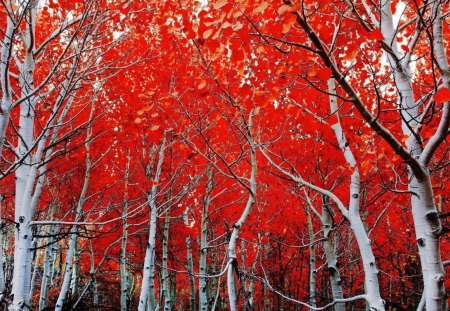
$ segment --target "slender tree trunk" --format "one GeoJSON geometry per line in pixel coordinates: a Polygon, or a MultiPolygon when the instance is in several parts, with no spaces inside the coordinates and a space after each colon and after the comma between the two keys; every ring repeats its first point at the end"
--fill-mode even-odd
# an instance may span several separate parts
{"type": "MultiPolygon", "coordinates": [[[[416,194],[411,196],[412,211],[423,276],[425,303],[427,310],[434,310],[439,311],[447,309],[446,296],[444,286],[445,272],[443,268],[440,252],[440,243],[441,225],[437,213],[429,173],[425,172],[425,177],[418,180],[411,167],[409,171],[409,190],[416,194]]],[[[381,6],[380,19],[384,41],[389,42],[392,52],[386,54],[390,63],[399,94],[399,104],[401,109],[403,134],[409,137],[406,142],[407,147],[410,152],[423,168],[427,168],[429,160],[439,144],[444,140],[450,121],[450,112],[449,103],[445,104],[438,129],[426,146],[426,150],[422,151],[422,143],[418,140],[417,135],[413,130],[417,128],[420,117],[418,111],[419,106],[414,100],[409,63],[409,58],[403,59],[399,57],[398,45],[395,39],[396,34],[394,30],[390,0],[383,0],[381,6]]],[[[437,66],[442,77],[444,87],[450,87],[450,73],[445,50],[443,46],[442,33],[441,1],[434,1],[432,5],[433,35],[433,44],[437,66]]]]}
{"type": "MultiPolygon", "coordinates": [[[[208,211],[211,200],[211,197],[210,197],[213,186],[213,174],[212,167],[208,165],[207,172],[207,179],[205,195],[203,202],[202,216],[201,225],[201,230],[199,263],[200,275],[207,275],[207,261],[208,245],[207,241],[208,237],[208,211]]],[[[206,277],[199,276],[199,311],[208,311],[208,281],[206,277]]]]}
{"type": "MultiPolygon", "coordinates": [[[[3,298],[6,286],[5,285],[5,279],[4,262],[5,262],[4,253],[3,242],[4,244],[3,237],[3,225],[2,218],[3,212],[2,214],[3,204],[3,195],[2,197],[0,193],[0,298],[3,298]]],[[[0,150],[0,154],[1,156],[1,152],[0,150]]]]}
{"type": "Polygon", "coordinates": [[[316,301],[316,274],[317,276],[316,267],[316,261],[314,245],[314,233],[312,221],[310,213],[310,212],[307,207],[306,210],[307,220],[308,226],[309,240],[310,246],[309,244],[310,258],[310,262],[309,289],[309,295],[310,305],[314,307],[316,307],[317,306],[316,301]]]}
{"type": "Polygon", "coordinates": [[[76,238],[75,243],[75,247],[73,261],[73,266],[71,280],[70,284],[71,294],[72,299],[76,298],[78,294],[79,286],[79,274],[80,266],[79,268],[80,253],[78,240],[76,238]]]}
{"type": "MultiPolygon", "coordinates": [[[[52,281],[52,276],[54,261],[56,250],[56,242],[54,238],[55,231],[55,226],[51,225],[48,232],[50,236],[46,238],[46,243],[47,245],[45,249],[44,259],[43,266],[43,273],[41,285],[39,304],[39,310],[41,311],[47,307],[48,291],[49,286],[52,281]]],[[[54,207],[52,204],[50,208],[51,209],[50,214],[52,215],[54,207]]],[[[50,219],[52,219],[51,215],[50,219]]]]}
{"type": "Polygon", "coordinates": [[[187,263],[189,275],[189,279],[190,297],[190,309],[191,311],[195,311],[196,309],[196,301],[195,296],[196,298],[195,282],[193,273],[194,271],[193,260],[192,256],[191,243],[191,239],[189,235],[186,239],[187,253],[187,263]]]}
{"type": "MultiPolygon", "coordinates": [[[[29,292],[30,300],[30,305],[32,305],[32,301],[33,297],[35,284],[36,280],[36,275],[38,274],[41,249],[36,249],[35,252],[34,266],[31,280],[30,285],[30,294],[29,292]]],[[[33,248],[37,248],[38,246],[38,242],[37,240],[33,242],[33,248]]]]}
{"type": "MultiPolygon", "coordinates": [[[[6,30],[2,39],[1,50],[0,57],[1,55],[0,70],[0,81],[2,93],[2,97],[0,109],[0,155],[1,157],[6,136],[6,130],[8,126],[11,107],[12,109],[12,90],[10,80],[10,74],[9,67],[12,59],[13,45],[13,41],[16,35],[15,34],[18,29],[15,24],[10,14],[5,14],[6,22],[6,30]]],[[[6,0],[5,7],[11,8],[11,0],[6,0]]]]}
{"type": "MultiPolygon", "coordinates": [[[[74,263],[73,260],[76,250],[78,230],[78,225],[74,225],[71,231],[68,250],[67,251],[64,276],[59,295],[56,304],[55,311],[61,311],[63,307],[66,298],[69,291],[70,282],[72,278],[73,268],[74,263]]],[[[86,169],[82,188],[77,205],[75,217],[75,223],[79,222],[82,218],[83,208],[86,198],[89,184],[90,180],[90,175],[92,167],[90,152],[90,145],[92,133],[92,128],[88,128],[85,142],[86,158],[86,169]]],[[[94,106],[92,106],[90,117],[91,122],[93,118],[94,106]]]]}
{"type": "Polygon", "coordinates": [[[328,87],[330,102],[330,109],[332,113],[336,114],[337,122],[331,126],[336,135],[337,140],[347,162],[354,170],[351,176],[348,218],[352,229],[355,235],[363,264],[365,276],[366,300],[369,306],[373,310],[380,310],[384,311],[384,302],[381,297],[378,279],[378,272],[375,260],[369,239],[360,215],[359,204],[360,206],[360,178],[358,170],[356,166],[356,161],[350,148],[345,138],[340,121],[334,80],[331,78],[328,82],[328,87]]]}
{"type": "Polygon", "coordinates": [[[163,265],[162,270],[162,288],[164,299],[164,311],[169,311],[172,307],[172,298],[169,285],[168,261],[168,244],[170,224],[170,208],[168,208],[165,213],[164,228],[163,232],[162,253],[163,260],[162,265],[163,265]]]}
{"type": "Polygon", "coordinates": [[[16,170],[15,215],[15,222],[17,223],[15,235],[15,253],[12,294],[14,297],[10,309],[15,311],[30,307],[30,295],[31,269],[32,253],[31,249],[32,241],[32,233],[29,223],[32,219],[32,208],[28,205],[31,201],[32,193],[35,180],[37,167],[33,162],[33,158],[29,153],[29,148],[33,145],[35,112],[36,100],[28,96],[33,90],[33,79],[35,64],[34,58],[32,52],[34,41],[33,37],[35,11],[34,9],[27,13],[28,27],[33,29],[27,29],[25,38],[26,46],[26,53],[24,62],[21,66],[20,71],[20,85],[23,98],[29,98],[20,104],[19,131],[18,131],[20,138],[16,150],[17,156],[23,158],[23,164],[18,166],[16,170]]]}
{"type": "Polygon", "coordinates": [[[240,291],[242,295],[243,299],[244,311],[248,310],[248,305],[249,307],[248,300],[247,283],[247,279],[246,274],[247,276],[246,261],[246,256],[247,252],[245,240],[241,240],[241,273],[239,277],[240,284],[241,288],[240,291]]]}
{"type": "Polygon", "coordinates": [[[349,218],[352,229],[354,233],[359,247],[365,275],[366,299],[369,306],[372,310],[384,310],[384,303],[381,297],[378,279],[378,271],[376,265],[375,258],[372,251],[370,242],[359,214],[359,191],[360,187],[359,174],[356,169],[351,178],[350,195],[349,218]]]}
{"type": "Polygon", "coordinates": [[[65,263],[64,276],[57,302],[56,304],[55,311],[61,311],[64,305],[65,300],[69,291],[70,280],[72,276],[73,262],[73,258],[75,251],[75,246],[77,235],[77,226],[72,227],[72,232],[70,236],[69,245],[67,252],[66,259],[65,263]]]}
{"type": "Polygon", "coordinates": [[[148,298],[149,307],[148,305],[150,311],[154,311],[156,307],[154,287],[154,281],[155,265],[154,261],[155,251],[156,231],[157,219],[157,207],[156,202],[158,186],[156,185],[159,183],[162,167],[164,160],[164,154],[166,146],[166,139],[164,136],[160,149],[158,161],[152,187],[148,199],[150,210],[150,219],[149,238],[146,249],[146,253],[144,261],[144,265],[142,282],[141,291],[139,299],[138,311],[145,311],[148,298]]]}
{"type": "Polygon", "coordinates": [[[97,285],[95,268],[94,259],[94,253],[92,244],[92,240],[89,240],[89,251],[91,264],[90,271],[90,275],[92,283],[92,299],[94,311],[99,311],[99,302],[98,285],[97,285]]]}
{"type": "Polygon", "coordinates": [[[253,110],[250,114],[249,120],[247,126],[247,139],[250,145],[251,169],[248,188],[249,194],[246,205],[238,221],[234,224],[231,235],[228,248],[228,254],[229,260],[227,274],[228,295],[229,299],[230,309],[232,311],[238,310],[238,305],[235,278],[235,270],[237,270],[237,262],[236,245],[242,228],[251,211],[255,201],[256,195],[256,173],[257,169],[256,152],[256,148],[252,138],[252,124],[253,110]]]}
{"type": "MultiPolygon", "coordinates": [[[[328,208],[328,199],[326,196],[322,196],[323,200],[322,216],[321,218],[323,226],[324,234],[325,239],[323,243],[325,253],[327,260],[328,271],[330,276],[330,280],[333,300],[338,299],[343,299],[343,294],[342,283],[338,266],[337,261],[337,257],[335,252],[333,242],[332,244],[331,240],[332,218],[328,208]]],[[[345,304],[339,303],[334,306],[334,311],[345,311],[345,304]]]]}
{"type": "Polygon", "coordinates": [[[170,281],[170,293],[172,302],[171,305],[171,309],[172,309],[177,297],[177,290],[176,285],[177,287],[176,277],[176,273],[171,273],[169,277],[170,281]]]}
{"type": "Polygon", "coordinates": [[[127,157],[127,161],[125,171],[124,201],[123,203],[122,218],[122,236],[120,256],[119,265],[120,263],[121,297],[120,301],[121,307],[121,311],[127,311],[128,309],[127,305],[128,299],[128,293],[129,281],[127,267],[127,248],[128,226],[127,218],[128,208],[128,189],[130,169],[130,165],[131,157],[128,151],[127,157]]]}

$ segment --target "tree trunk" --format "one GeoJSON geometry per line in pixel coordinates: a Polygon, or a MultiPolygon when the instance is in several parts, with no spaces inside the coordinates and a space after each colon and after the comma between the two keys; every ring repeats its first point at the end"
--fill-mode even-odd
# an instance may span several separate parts
{"type": "MultiPolygon", "coordinates": [[[[415,103],[408,59],[399,61],[398,45],[395,38],[390,0],[383,0],[381,7],[380,19],[384,41],[389,42],[393,55],[386,53],[393,72],[395,82],[399,91],[399,103],[403,117],[402,122],[403,134],[409,137],[406,142],[407,149],[418,162],[425,177],[418,180],[414,168],[410,166],[409,173],[409,190],[416,194],[411,196],[412,211],[423,276],[425,303],[426,309],[439,311],[447,308],[446,296],[444,286],[445,272],[443,268],[440,252],[440,242],[441,226],[435,205],[433,192],[429,173],[423,169],[428,167],[429,161],[434,151],[445,137],[450,121],[450,110],[447,103],[442,112],[441,121],[437,130],[426,146],[426,150],[422,152],[422,143],[418,140],[417,135],[414,131],[417,127],[420,117],[418,111],[419,105],[415,103]]],[[[449,87],[450,76],[445,49],[443,48],[442,33],[441,2],[437,1],[432,3],[433,35],[433,42],[436,60],[442,77],[443,86],[449,87]]]]}
{"type": "MultiPolygon", "coordinates": [[[[12,294],[14,297],[10,309],[16,311],[23,310],[30,307],[30,299],[31,265],[33,253],[31,250],[32,240],[32,232],[29,223],[32,219],[32,209],[30,205],[36,174],[37,168],[33,158],[29,153],[29,147],[33,145],[34,133],[34,123],[36,102],[33,98],[29,98],[20,104],[19,130],[19,138],[16,150],[18,157],[23,158],[23,163],[16,168],[15,217],[16,226],[15,241],[13,284],[12,294]]],[[[28,44],[25,60],[20,69],[20,84],[23,97],[27,97],[33,90],[33,79],[35,63],[31,48],[32,42],[28,31],[25,40],[28,44]]],[[[30,27],[34,26],[34,21],[30,20],[30,27]]],[[[33,19],[31,11],[28,19],[33,19]]],[[[35,157],[40,160],[40,156],[35,157]]]]}
{"type": "MultiPolygon", "coordinates": [[[[3,212],[2,214],[3,202],[3,195],[2,197],[0,193],[0,298],[4,298],[3,297],[5,290],[5,279],[4,262],[5,262],[4,257],[4,253],[3,242],[4,244],[3,237],[3,225],[2,218],[3,212]]],[[[0,150],[0,154],[1,156],[1,152],[0,150]]]]}
{"type": "MultiPolygon", "coordinates": [[[[43,268],[43,272],[41,286],[39,304],[39,310],[41,311],[47,307],[48,291],[49,286],[52,281],[52,274],[55,254],[56,252],[56,242],[54,238],[54,234],[56,233],[55,226],[51,225],[48,232],[49,236],[46,239],[46,245],[44,257],[43,268]]],[[[52,204],[50,208],[51,209],[50,214],[54,214],[53,213],[54,206],[52,204]]]]}
{"type": "Polygon", "coordinates": [[[75,247],[73,261],[73,266],[71,280],[70,284],[71,294],[72,299],[76,298],[78,294],[79,286],[79,275],[80,269],[79,265],[80,255],[79,245],[77,240],[75,240],[75,247]]]}
{"type": "Polygon", "coordinates": [[[314,233],[312,221],[310,213],[307,206],[306,211],[308,228],[309,238],[310,263],[309,284],[309,295],[310,305],[314,307],[316,307],[316,276],[317,275],[316,268],[316,262],[314,244],[314,233]]]}
{"type": "Polygon", "coordinates": [[[162,266],[163,264],[162,271],[162,288],[164,299],[164,311],[168,311],[172,309],[172,298],[169,285],[168,261],[168,244],[170,224],[170,207],[166,210],[165,215],[162,246],[162,266]]]}
{"type": "MultiPolygon", "coordinates": [[[[38,274],[40,257],[41,249],[36,249],[35,251],[35,255],[33,271],[31,280],[30,285],[30,294],[29,292],[30,300],[30,305],[32,305],[32,301],[34,292],[34,288],[36,280],[36,275],[38,274]]],[[[38,246],[38,241],[36,240],[37,241],[33,241],[33,248],[37,248],[38,246]]]]}
{"type": "Polygon", "coordinates": [[[157,221],[157,209],[156,202],[158,186],[156,185],[159,183],[162,167],[164,160],[164,154],[166,146],[166,138],[164,137],[160,147],[159,157],[154,178],[152,187],[148,199],[150,210],[150,215],[149,238],[146,249],[146,253],[144,261],[144,265],[141,290],[139,300],[138,311],[144,311],[147,303],[147,298],[149,304],[148,308],[150,311],[154,311],[156,307],[154,287],[154,281],[155,265],[154,261],[155,251],[156,229],[157,221]]]}
{"type": "MultiPolygon", "coordinates": [[[[201,233],[199,263],[200,275],[207,275],[207,261],[208,245],[207,241],[208,237],[208,211],[211,200],[211,192],[213,188],[213,174],[212,167],[208,165],[207,172],[207,180],[204,201],[203,199],[203,204],[201,226],[201,233]]],[[[208,281],[206,277],[199,276],[199,311],[208,311],[208,281]]]]}
{"type": "Polygon", "coordinates": [[[251,168],[251,172],[249,180],[248,191],[249,193],[246,205],[238,221],[233,226],[228,248],[228,254],[229,260],[227,274],[228,295],[229,299],[230,309],[232,311],[238,310],[238,307],[235,278],[235,270],[237,270],[237,262],[236,245],[242,228],[251,211],[255,201],[256,195],[256,173],[257,169],[256,150],[252,137],[252,124],[253,110],[250,114],[249,121],[247,127],[248,134],[247,139],[249,143],[251,162],[250,160],[251,168]]]}
{"type": "Polygon", "coordinates": [[[128,208],[128,189],[130,170],[130,165],[131,157],[128,151],[127,157],[127,161],[125,171],[124,201],[123,203],[122,218],[122,237],[120,255],[119,263],[120,267],[120,282],[121,286],[120,299],[120,306],[121,311],[127,311],[128,309],[127,305],[128,299],[129,276],[127,269],[127,248],[128,226],[127,218],[128,208]]]}
{"type": "MultiPolygon", "coordinates": [[[[332,218],[330,213],[328,209],[328,199],[326,196],[322,196],[323,200],[322,216],[321,218],[323,226],[325,240],[323,241],[325,256],[326,254],[327,264],[330,280],[333,300],[338,299],[343,299],[343,289],[342,289],[340,273],[338,268],[337,259],[333,244],[331,240],[332,218]]],[[[339,303],[334,306],[334,311],[345,311],[345,304],[339,303]]]]}
{"type": "MultiPolygon", "coordinates": [[[[74,263],[73,260],[76,250],[78,231],[78,225],[75,224],[72,229],[70,236],[69,245],[66,256],[64,277],[59,295],[56,304],[55,311],[62,311],[63,305],[69,291],[70,282],[72,278],[73,268],[74,263]]],[[[81,220],[83,211],[84,204],[86,199],[88,188],[90,180],[90,175],[92,167],[90,152],[90,145],[92,133],[92,129],[88,128],[85,142],[86,158],[86,166],[83,184],[82,188],[77,205],[75,217],[75,223],[77,223],[81,220]]],[[[90,122],[93,118],[94,106],[92,106],[90,117],[90,122]]]]}
{"type": "Polygon", "coordinates": [[[196,311],[196,301],[195,296],[196,298],[195,282],[193,272],[194,274],[194,269],[193,262],[191,246],[191,239],[189,235],[186,239],[187,253],[187,263],[189,275],[190,300],[190,308],[188,308],[192,311],[196,311]]]}
{"type": "Polygon", "coordinates": [[[353,174],[351,175],[350,194],[348,217],[351,227],[355,235],[363,264],[365,276],[366,300],[369,306],[373,310],[384,310],[384,302],[381,298],[378,280],[378,272],[370,241],[359,213],[360,197],[360,178],[355,159],[343,132],[340,122],[335,86],[333,77],[328,80],[328,87],[331,112],[335,114],[337,118],[337,122],[331,126],[335,134],[340,147],[349,166],[353,168],[353,174]]]}
{"type": "Polygon", "coordinates": [[[99,302],[98,287],[96,279],[96,275],[94,263],[94,253],[92,244],[92,240],[89,240],[89,251],[91,263],[90,271],[90,275],[92,284],[92,299],[94,311],[99,311],[99,302]]]}

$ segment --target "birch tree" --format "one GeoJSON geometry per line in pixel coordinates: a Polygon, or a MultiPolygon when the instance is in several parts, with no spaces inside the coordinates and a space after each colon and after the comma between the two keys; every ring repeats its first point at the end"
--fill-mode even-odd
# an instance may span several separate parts
{"type": "Polygon", "coordinates": [[[153,179],[153,183],[148,198],[148,202],[150,209],[149,232],[149,236],[145,255],[143,273],[141,291],[139,298],[139,302],[138,311],[144,311],[148,302],[148,308],[151,310],[155,310],[156,306],[154,282],[155,270],[155,250],[157,223],[157,197],[158,185],[160,181],[162,168],[166,146],[166,138],[164,137],[159,148],[158,159],[153,179]]]}

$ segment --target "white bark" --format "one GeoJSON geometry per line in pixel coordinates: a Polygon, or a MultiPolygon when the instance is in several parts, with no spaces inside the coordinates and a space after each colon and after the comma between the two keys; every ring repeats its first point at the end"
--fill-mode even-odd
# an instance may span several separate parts
{"type": "Polygon", "coordinates": [[[306,210],[308,227],[309,243],[310,258],[309,285],[309,302],[311,306],[315,307],[317,306],[316,301],[316,277],[317,273],[316,268],[316,259],[314,245],[314,233],[312,221],[310,213],[307,206],[306,210]]]}
{"type": "MultiPolygon", "coordinates": [[[[0,74],[0,81],[2,92],[2,99],[0,107],[0,155],[2,155],[3,148],[5,141],[6,131],[9,121],[9,117],[12,106],[12,93],[9,72],[9,67],[12,56],[13,42],[17,29],[15,26],[10,14],[5,14],[6,22],[6,30],[4,34],[4,38],[2,40],[1,51],[0,74]]],[[[4,7],[11,7],[11,0],[7,0],[4,7]]]]}
{"type": "MultiPolygon", "coordinates": [[[[44,259],[43,264],[43,272],[41,286],[39,304],[39,311],[40,311],[47,307],[48,291],[52,276],[54,258],[56,253],[56,248],[54,243],[56,242],[53,236],[56,232],[54,224],[49,227],[48,233],[50,236],[45,240],[47,245],[45,249],[44,259]]],[[[53,204],[49,209],[53,210],[53,204]]]]}
{"type": "Polygon", "coordinates": [[[164,311],[169,311],[172,307],[172,297],[171,292],[169,289],[169,284],[168,261],[168,244],[170,224],[170,207],[165,211],[164,227],[162,239],[162,291],[164,298],[164,311]]]}
{"type": "MultiPolygon", "coordinates": [[[[323,225],[324,237],[325,239],[323,243],[325,255],[326,255],[328,271],[330,276],[331,289],[333,298],[333,300],[339,299],[343,299],[343,294],[342,283],[337,263],[337,257],[335,251],[334,246],[331,240],[332,218],[330,213],[328,209],[328,198],[323,195],[323,205],[321,219],[323,225]]],[[[334,311],[345,311],[345,305],[339,303],[334,306],[334,311]]]]}
{"type": "Polygon", "coordinates": [[[154,288],[154,276],[155,266],[154,262],[157,218],[157,208],[156,201],[158,189],[158,185],[160,178],[166,145],[166,138],[164,137],[160,147],[159,157],[154,178],[153,183],[148,199],[150,210],[149,239],[147,244],[145,256],[141,289],[139,300],[138,311],[145,311],[147,302],[149,298],[149,310],[153,311],[156,307],[154,288]]]}
{"type": "Polygon", "coordinates": [[[79,245],[77,240],[75,240],[75,247],[73,261],[73,266],[71,279],[70,284],[70,290],[72,299],[76,298],[78,294],[79,286],[79,272],[80,268],[79,266],[80,254],[79,245]]]}
{"type": "MultiPolygon", "coordinates": [[[[36,275],[38,274],[40,257],[41,253],[41,249],[36,249],[35,252],[35,256],[34,263],[33,272],[30,284],[30,292],[29,294],[30,298],[30,302],[32,302],[33,295],[34,291],[34,288],[36,280],[36,275]]],[[[39,246],[38,245],[37,241],[33,241],[33,248],[37,248],[39,246]]]]}
{"type": "Polygon", "coordinates": [[[92,244],[92,240],[89,240],[89,250],[91,263],[90,272],[91,279],[92,285],[92,299],[93,303],[94,311],[99,311],[99,303],[98,286],[96,280],[96,271],[94,263],[94,253],[92,244]]]}
{"type": "MultiPolygon", "coordinates": [[[[406,143],[409,152],[418,162],[424,172],[422,176],[417,176],[412,167],[409,171],[409,189],[416,194],[411,196],[411,201],[416,237],[418,245],[424,285],[425,303],[427,309],[439,311],[447,309],[444,283],[445,273],[443,267],[440,252],[440,237],[441,225],[435,205],[433,192],[430,177],[427,169],[428,163],[437,147],[444,139],[450,123],[450,110],[448,102],[444,107],[438,128],[422,153],[422,145],[415,132],[419,118],[418,107],[414,101],[409,64],[399,60],[398,49],[392,22],[391,0],[384,0],[381,6],[381,26],[384,40],[391,48],[394,53],[386,53],[392,69],[396,85],[399,92],[399,104],[403,118],[402,127],[404,135],[410,136],[406,143]]],[[[435,1],[432,5],[434,52],[444,86],[449,88],[450,78],[449,68],[447,58],[443,44],[442,32],[441,5],[439,1],[435,1]]]]}
{"type": "Polygon", "coordinates": [[[122,214],[122,236],[120,256],[119,264],[120,266],[120,281],[121,287],[120,298],[121,311],[127,311],[127,306],[129,283],[129,275],[127,269],[127,248],[128,226],[127,218],[128,210],[128,189],[130,170],[130,164],[131,158],[129,152],[127,155],[127,161],[125,169],[125,175],[124,198],[122,214]]]}
{"type": "MultiPolygon", "coordinates": [[[[30,308],[30,291],[32,251],[31,253],[32,231],[28,224],[32,219],[32,212],[28,205],[30,201],[36,175],[36,165],[32,165],[33,160],[32,156],[28,153],[33,144],[34,132],[34,124],[36,100],[30,96],[34,89],[34,77],[35,61],[33,56],[34,46],[34,32],[36,8],[31,8],[25,12],[27,23],[27,27],[24,40],[26,50],[23,64],[21,64],[19,79],[22,99],[24,99],[20,106],[19,128],[18,133],[20,138],[17,145],[16,152],[19,158],[23,158],[23,162],[16,170],[16,182],[15,221],[18,225],[16,226],[15,239],[14,266],[12,295],[14,296],[12,305],[10,307],[11,310],[22,310],[25,308],[30,308]]],[[[36,157],[41,158],[38,154],[36,157]]],[[[37,153],[42,152],[38,150],[37,153]]]]}
{"type": "MultiPolygon", "coordinates": [[[[207,241],[208,235],[208,211],[211,200],[211,193],[213,186],[213,173],[212,168],[210,165],[207,169],[207,180],[204,200],[203,201],[202,215],[201,226],[201,234],[199,262],[200,275],[207,275],[207,261],[208,245],[207,241]]],[[[207,277],[199,277],[199,311],[208,311],[208,298],[207,277]]]]}
{"type": "Polygon", "coordinates": [[[368,237],[359,213],[359,205],[360,185],[359,174],[356,169],[351,178],[349,213],[349,220],[357,241],[363,265],[365,276],[366,300],[371,310],[384,310],[384,302],[381,298],[378,280],[378,272],[370,241],[368,237]]]}
{"type": "MultiPolygon", "coordinates": [[[[62,283],[61,288],[57,301],[55,308],[55,311],[61,311],[64,305],[65,300],[69,291],[70,282],[72,278],[73,268],[73,258],[75,254],[76,250],[77,239],[78,231],[78,226],[74,225],[71,231],[68,249],[65,261],[65,265],[64,278],[62,283]]],[[[87,194],[92,166],[91,158],[90,153],[90,145],[92,134],[92,128],[88,128],[85,144],[86,156],[86,163],[85,174],[82,188],[77,205],[75,217],[75,222],[79,222],[82,217],[83,209],[87,194]]],[[[94,120],[93,119],[94,111],[94,106],[92,106],[90,117],[90,121],[94,120]]]]}
{"type": "Polygon", "coordinates": [[[378,272],[370,241],[359,213],[360,197],[360,178],[358,170],[356,166],[356,161],[346,140],[343,132],[339,117],[336,93],[334,79],[328,79],[328,91],[330,95],[330,110],[337,116],[337,121],[332,127],[336,135],[337,140],[347,162],[353,169],[353,174],[351,175],[350,194],[348,218],[352,229],[355,235],[361,256],[365,275],[366,299],[370,309],[375,310],[384,310],[384,302],[381,298],[378,280],[378,272]]]}
{"type": "Polygon", "coordinates": [[[196,301],[195,296],[196,298],[195,282],[193,273],[194,271],[193,259],[192,255],[191,244],[191,239],[189,235],[187,238],[186,236],[187,257],[187,264],[189,275],[189,279],[190,299],[190,311],[195,311],[196,309],[196,301]]]}
{"type": "Polygon", "coordinates": [[[256,147],[252,135],[252,125],[253,111],[251,111],[248,122],[246,132],[247,130],[247,140],[249,143],[251,172],[248,181],[248,197],[246,205],[238,221],[233,226],[233,227],[228,247],[228,256],[230,260],[228,264],[227,279],[229,303],[230,310],[234,311],[238,310],[238,306],[236,290],[235,275],[235,269],[237,269],[237,262],[236,245],[239,238],[240,232],[253,207],[256,196],[256,174],[257,170],[256,151],[256,147]]]}
{"type": "MultiPolygon", "coordinates": [[[[59,109],[66,97],[69,88],[64,87],[55,103],[51,116],[42,132],[35,141],[34,126],[35,110],[38,97],[31,96],[35,91],[33,87],[35,62],[33,54],[34,48],[34,29],[36,6],[33,6],[27,13],[26,52],[24,62],[21,66],[20,83],[22,95],[20,104],[19,137],[16,152],[20,162],[16,170],[16,186],[15,219],[17,224],[15,235],[15,259],[12,295],[14,296],[13,303],[10,307],[11,310],[21,310],[30,304],[31,261],[32,253],[30,249],[32,234],[29,223],[33,218],[36,206],[40,196],[45,176],[45,167],[39,169],[39,165],[44,155],[45,145],[59,109]],[[33,156],[31,152],[34,144],[38,145],[33,156]],[[38,175],[38,169],[41,174],[35,188],[36,179],[38,175]]],[[[56,126],[52,140],[56,140],[58,128],[56,126]]],[[[50,150],[45,153],[45,161],[51,154],[50,150]]],[[[73,78],[74,71],[72,69],[68,79],[73,78]]],[[[71,99],[66,107],[70,107],[71,99]]],[[[60,117],[59,122],[63,122],[60,117]]],[[[62,118],[66,115],[62,114],[62,118]]]]}
{"type": "Polygon", "coordinates": [[[2,214],[3,202],[3,198],[0,194],[0,297],[2,297],[4,293],[5,289],[5,274],[4,267],[3,265],[5,261],[4,258],[4,253],[3,242],[4,244],[3,237],[3,229],[2,231],[3,225],[2,218],[3,212],[2,214]]]}

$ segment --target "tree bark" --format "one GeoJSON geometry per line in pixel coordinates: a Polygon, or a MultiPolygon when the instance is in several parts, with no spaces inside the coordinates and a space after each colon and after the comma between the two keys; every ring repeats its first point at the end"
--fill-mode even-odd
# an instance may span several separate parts
{"type": "MultiPolygon", "coordinates": [[[[163,259],[162,266],[162,288],[164,299],[164,311],[170,311],[172,308],[172,297],[169,284],[168,261],[168,244],[169,240],[170,218],[170,207],[166,209],[164,223],[164,227],[162,239],[162,261],[163,259]]],[[[169,199],[170,201],[170,196],[169,199]]]]}
{"type": "MultiPolygon", "coordinates": [[[[337,258],[332,241],[331,232],[332,227],[333,223],[332,221],[332,217],[328,208],[329,202],[327,196],[322,196],[323,203],[321,219],[323,227],[325,240],[323,241],[325,255],[326,255],[328,271],[330,279],[332,295],[334,300],[339,299],[343,299],[343,294],[342,283],[338,266],[337,262],[337,258]]],[[[340,302],[333,307],[335,311],[345,311],[345,305],[340,302]]]]}
{"type": "Polygon", "coordinates": [[[162,167],[164,160],[164,154],[166,146],[166,138],[164,137],[160,147],[159,156],[153,183],[148,199],[150,211],[149,238],[146,249],[146,253],[144,261],[144,265],[142,282],[141,291],[139,299],[138,311],[144,311],[147,303],[147,298],[149,301],[149,310],[154,311],[156,307],[154,288],[154,280],[155,266],[154,262],[155,246],[156,235],[157,215],[157,208],[156,201],[158,188],[157,184],[159,184],[162,167]]]}
{"type": "MultiPolygon", "coordinates": [[[[72,278],[73,268],[74,263],[73,260],[76,250],[77,239],[78,233],[78,225],[74,225],[71,231],[69,243],[65,263],[65,267],[64,278],[61,286],[61,290],[59,294],[55,308],[55,311],[62,311],[63,305],[69,291],[70,282],[72,278]]],[[[91,158],[90,153],[90,145],[92,133],[92,128],[88,128],[85,142],[86,158],[86,163],[85,174],[82,188],[77,205],[75,217],[75,223],[79,222],[82,217],[83,209],[87,194],[92,166],[91,158]]],[[[90,117],[90,122],[93,118],[94,106],[92,106],[90,117]]]]}
{"type": "Polygon", "coordinates": [[[252,136],[252,120],[254,111],[251,110],[247,126],[247,139],[249,143],[251,172],[248,181],[249,184],[247,189],[249,193],[246,205],[238,221],[233,226],[228,248],[228,254],[229,260],[227,274],[227,279],[229,303],[230,310],[234,311],[238,310],[238,307],[235,278],[235,270],[237,270],[237,262],[236,245],[239,238],[240,232],[253,207],[256,197],[256,174],[257,170],[256,149],[252,136]]]}
{"type": "Polygon", "coordinates": [[[130,163],[131,159],[129,151],[127,155],[127,160],[125,170],[124,200],[123,204],[122,215],[122,237],[119,263],[120,267],[120,282],[121,286],[120,291],[120,307],[121,311],[128,311],[127,301],[128,302],[129,276],[127,269],[127,248],[128,226],[127,218],[128,208],[128,189],[130,170],[130,163]]]}
{"type": "Polygon", "coordinates": [[[193,273],[194,271],[193,260],[192,256],[191,243],[191,239],[189,235],[187,238],[186,236],[187,256],[187,263],[189,275],[190,300],[190,308],[188,308],[192,311],[196,311],[196,301],[195,296],[196,298],[195,282],[193,273]]]}
{"type": "Polygon", "coordinates": [[[199,266],[201,276],[199,277],[199,311],[208,311],[208,282],[207,278],[202,276],[207,274],[207,263],[208,245],[207,241],[208,237],[208,213],[209,207],[211,200],[211,192],[213,188],[213,174],[212,167],[208,165],[207,172],[207,180],[205,194],[203,201],[201,228],[199,266]]]}
{"type": "Polygon", "coordinates": [[[312,221],[310,213],[307,206],[306,211],[308,228],[309,242],[309,250],[310,254],[309,265],[309,297],[310,305],[317,308],[316,299],[316,274],[317,276],[316,267],[316,259],[314,245],[314,233],[312,221]]]}

